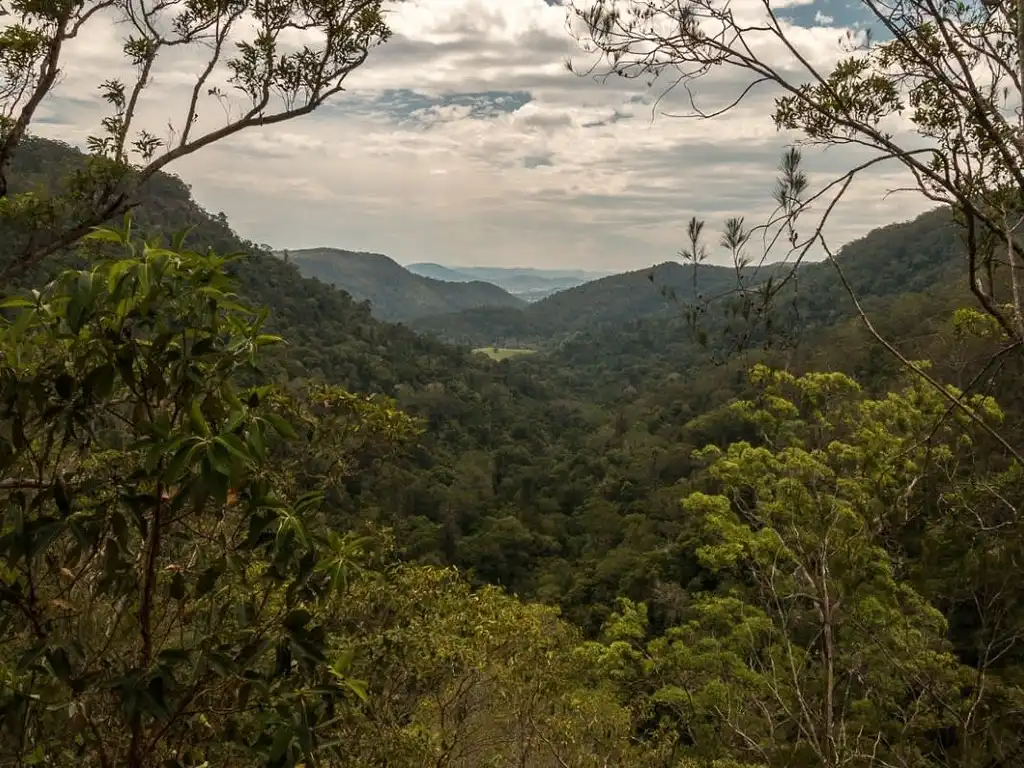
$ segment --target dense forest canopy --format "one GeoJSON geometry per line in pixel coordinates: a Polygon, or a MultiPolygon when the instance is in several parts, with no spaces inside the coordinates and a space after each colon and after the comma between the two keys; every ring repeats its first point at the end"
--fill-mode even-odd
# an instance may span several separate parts
{"type": "MultiPolygon", "coordinates": [[[[374,318],[370,306],[238,236],[223,216],[206,213],[164,166],[234,132],[297,118],[321,105],[388,35],[379,1],[260,4],[142,3],[148,14],[183,17],[167,29],[121,3],[19,3],[0,35],[0,296],[0,766],[474,766],[728,768],[1002,768],[1024,761],[1024,623],[1017,575],[1023,550],[1020,250],[1012,220],[1024,181],[1012,115],[975,73],[986,62],[993,82],[1016,90],[1024,17],[1007,4],[862,3],[891,33],[827,77],[790,87],[775,120],[817,142],[870,141],[919,172],[923,191],[944,205],[916,220],[883,228],[833,254],[818,232],[760,268],[749,262],[750,232],[739,218],[725,224],[734,267],[701,264],[703,223],[682,227],[683,262],[600,279],[523,306],[518,300],[417,317],[415,329],[374,318]],[[65,65],[63,43],[87,32],[95,13],[121,14],[138,80],[106,85],[113,116],[84,151],[31,135],[35,111],[65,65]],[[168,46],[196,46],[233,73],[244,115],[222,131],[200,124],[166,147],[132,125],[135,100],[168,46]],[[892,145],[875,117],[907,112],[933,156],[892,145]],[[298,25],[319,28],[321,49],[286,50],[277,35],[298,25]],[[538,353],[499,361],[472,352],[475,345],[529,343],[538,353]],[[232,57],[221,49],[243,17],[258,30],[232,57]],[[824,264],[803,261],[807,241],[827,249],[824,264]]],[[[628,75],[727,64],[793,85],[741,48],[743,34],[786,34],[769,8],[767,27],[748,31],[718,1],[597,3],[580,12],[594,52],[628,75]],[[636,58],[639,43],[661,45],[668,58],[636,58]],[[706,37],[709,20],[742,36],[706,37]]],[[[781,164],[778,229],[794,228],[810,197],[796,152],[781,164]]]]}
{"type": "Polygon", "coordinates": [[[290,250],[284,254],[306,276],[316,278],[342,289],[356,299],[369,301],[375,317],[394,322],[407,322],[422,317],[480,307],[520,307],[526,303],[490,282],[474,280],[453,282],[419,276],[382,254],[358,253],[329,248],[290,250]]]}

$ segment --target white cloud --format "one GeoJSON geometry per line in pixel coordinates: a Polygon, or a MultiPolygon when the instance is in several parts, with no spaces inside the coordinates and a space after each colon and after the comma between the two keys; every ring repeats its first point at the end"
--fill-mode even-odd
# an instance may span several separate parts
{"type": "MultiPolygon", "coordinates": [[[[270,128],[249,131],[209,147],[171,167],[191,185],[199,202],[212,211],[224,211],[243,236],[280,247],[327,245],[384,252],[402,261],[611,268],[636,268],[673,258],[690,214],[708,218],[710,227],[730,215],[746,215],[751,222],[769,212],[776,164],[788,137],[778,135],[769,118],[772,94],[764,90],[724,117],[704,121],[653,116],[655,92],[634,81],[597,82],[565,72],[562,60],[575,50],[566,31],[565,9],[539,0],[409,0],[394,7],[390,22],[396,36],[348,80],[349,91],[313,115],[270,128]]],[[[102,105],[94,88],[116,68],[121,30],[99,23],[69,48],[65,79],[44,110],[38,132],[78,143],[97,127],[102,105]]],[[[910,195],[882,202],[884,190],[907,185],[893,167],[856,184],[828,230],[841,243],[892,220],[909,218],[929,205],[910,195]]],[[[194,52],[163,63],[139,107],[140,125],[167,136],[169,121],[180,120],[198,65],[194,52]]],[[[794,28],[794,38],[815,64],[827,66],[838,55],[837,34],[820,10],[817,28],[794,28]]],[[[722,104],[741,92],[744,82],[725,72],[705,81],[699,94],[704,105],[722,104]]],[[[808,156],[808,166],[817,180],[846,169],[853,155],[835,150],[808,156]]],[[[205,97],[200,108],[200,127],[215,127],[225,120],[221,105],[205,97]]],[[[683,109],[687,103],[679,92],[658,107],[659,112],[683,109]]],[[[736,0],[736,13],[751,13],[760,0],[736,0]]],[[[766,56],[783,56],[778,46],[765,40],[766,56]]]]}

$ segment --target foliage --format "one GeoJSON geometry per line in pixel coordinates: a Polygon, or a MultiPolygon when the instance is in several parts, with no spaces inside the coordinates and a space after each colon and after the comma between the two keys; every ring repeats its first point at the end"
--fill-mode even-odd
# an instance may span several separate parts
{"type": "MultiPolygon", "coordinates": [[[[921,384],[876,400],[863,397],[854,381],[835,372],[797,376],[756,366],[752,373],[759,395],[729,408],[754,426],[758,437],[700,451],[709,464],[709,490],[690,493],[683,508],[702,524],[689,546],[702,563],[719,577],[716,589],[691,593],[679,625],[648,641],[647,609],[625,600],[607,625],[605,642],[590,646],[594,659],[633,692],[646,691],[645,708],[676,736],[681,751],[692,756],[733,758],[768,766],[978,765],[990,754],[1012,754],[1019,746],[1011,700],[1020,694],[1016,673],[999,673],[985,661],[957,658],[943,614],[935,607],[936,579],[921,580],[911,563],[931,546],[944,552],[965,533],[931,529],[921,542],[920,527],[941,526],[934,507],[974,488],[973,508],[980,509],[990,485],[1005,489],[1005,481],[962,463],[976,448],[963,429],[942,418],[947,403],[921,384]]],[[[986,418],[999,419],[1000,411],[988,398],[971,400],[986,418]]],[[[1001,608],[996,611],[1020,633],[1020,617],[1001,608]]],[[[1001,545],[1016,547],[1012,534],[1001,545]]]]}
{"type": "Polygon", "coordinates": [[[410,322],[422,317],[481,307],[501,307],[514,308],[524,306],[525,302],[495,285],[483,281],[449,282],[418,275],[382,254],[350,252],[330,247],[287,251],[284,257],[296,265],[304,276],[316,278],[344,290],[359,301],[369,301],[375,317],[394,322],[410,322]]]}
{"type": "MultiPolygon", "coordinates": [[[[323,765],[634,765],[690,768],[817,764],[823,734],[847,734],[844,750],[855,766],[870,733],[889,762],[973,766],[990,759],[1013,765],[1018,747],[1022,615],[1013,581],[1019,557],[1019,471],[964,412],[947,419],[948,403],[934,390],[911,387],[840,304],[841,286],[807,271],[802,343],[711,366],[686,334],[685,319],[671,315],[592,326],[556,350],[498,362],[373,319],[367,307],[235,236],[223,219],[200,210],[177,179],[154,175],[133,220],[154,242],[126,256],[108,234],[24,274],[24,287],[47,284],[39,294],[11,293],[4,342],[22,317],[25,366],[7,390],[29,398],[26,380],[47,382],[50,411],[33,410],[32,440],[66,432],[64,412],[76,413],[74,437],[37,480],[48,487],[20,489],[39,515],[60,518],[52,477],[60,476],[74,500],[71,512],[124,518],[126,593],[144,583],[145,538],[117,483],[142,496],[141,519],[152,522],[154,485],[175,455],[135,428],[135,403],[164,408],[152,370],[181,390],[178,436],[202,446],[229,431],[232,391],[245,412],[240,440],[259,427],[267,454],[244,461],[226,448],[233,478],[226,497],[166,521],[177,536],[161,536],[162,564],[179,565],[188,550],[206,567],[228,549],[249,568],[228,567],[202,600],[193,594],[202,571],[184,569],[186,607],[227,604],[251,588],[272,603],[258,618],[268,637],[292,638],[281,614],[289,604],[311,613],[307,628],[323,627],[321,663],[289,644],[292,673],[269,690],[277,702],[312,696],[303,718],[332,717],[312,729],[315,756],[323,765]],[[280,530],[271,522],[253,551],[244,548],[252,497],[260,482],[306,524],[317,563],[341,548],[346,566],[337,592],[312,594],[322,570],[296,588],[304,545],[288,548],[278,586],[266,588],[280,530]],[[836,612],[834,673],[871,706],[835,701],[838,724],[829,720],[813,591],[796,567],[822,538],[834,502],[845,538],[829,538],[830,592],[848,599],[836,612]],[[141,263],[149,277],[164,275],[122,343],[93,329],[119,326],[108,276],[121,268],[134,291],[141,263]],[[108,400],[61,401],[56,379],[66,371],[80,394],[92,354],[116,365],[108,400]],[[227,260],[156,244],[159,234],[188,227],[192,244],[250,254],[227,260]],[[71,296],[90,282],[99,308],[74,335],[66,325],[71,296]],[[194,344],[190,335],[214,339],[197,382],[180,371],[194,344]],[[774,607],[764,577],[778,561],[790,566],[771,582],[800,609],[782,616],[774,607]],[[746,370],[759,359],[794,372],[832,369],[856,375],[861,387],[834,373],[801,378],[759,367],[753,383],[746,370]],[[118,348],[135,347],[141,400],[116,366],[118,348]],[[803,663],[798,684],[771,674],[787,658],[803,663]],[[931,681],[930,696],[901,687],[909,670],[931,681]],[[155,348],[160,323],[187,336],[155,348]],[[191,404],[197,398],[210,437],[195,432],[191,404]],[[260,345],[253,366],[248,347],[277,332],[288,342],[260,345]],[[790,717],[785,708],[803,696],[810,717],[790,717]],[[866,593],[882,607],[873,614],[855,600],[866,593]],[[306,508],[303,497],[322,490],[322,502],[306,508]],[[318,686],[328,675],[334,688],[325,701],[318,686]],[[898,752],[896,729],[913,734],[898,752]],[[247,312],[244,304],[267,305],[269,314],[247,312]],[[219,541],[208,530],[236,531],[219,541]]],[[[869,306],[939,380],[959,383],[955,394],[999,392],[1001,413],[985,398],[965,402],[1009,436],[1023,435],[1015,358],[985,367],[1006,339],[987,315],[960,309],[965,294],[944,277],[959,257],[944,211],[873,234],[843,254],[847,272],[870,295],[869,306]]],[[[188,708],[167,731],[195,737],[196,753],[242,765],[268,762],[259,690],[252,687],[247,710],[235,712],[214,694],[238,678],[182,665],[173,677],[210,686],[200,727],[188,708]],[[231,727],[249,752],[232,752],[231,727]]],[[[92,746],[127,750],[132,732],[116,691],[96,695],[101,739],[76,730],[65,709],[41,710],[49,760],[103,763],[92,746]]],[[[173,598],[157,589],[153,621],[199,629],[184,637],[196,659],[242,639],[245,630],[231,614],[167,614],[173,598]],[[217,630],[217,644],[200,644],[207,627],[217,630]]],[[[128,602],[111,649],[110,676],[139,668],[138,599],[128,602]]],[[[77,156],[46,141],[23,144],[21,181],[50,179],[77,156]]],[[[4,669],[17,670],[17,650],[34,643],[32,625],[6,601],[7,637],[4,669]]],[[[41,595],[38,610],[64,638],[102,636],[81,613],[66,618],[41,595]]],[[[207,480],[199,457],[162,504],[207,480]]],[[[40,552],[38,589],[68,589],[40,552]]],[[[278,661],[276,643],[252,665],[265,676],[278,661]]],[[[113,615],[120,607],[105,593],[87,598],[113,615]]],[[[140,728],[151,735],[168,723],[144,713],[140,728]]],[[[170,590],[173,571],[158,570],[157,587],[170,590]]],[[[73,531],[46,545],[63,555],[73,531]]],[[[168,707],[181,705],[180,688],[170,688],[168,707]]],[[[216,476],[226,457],[220,450],[209,466],[216,476]]],[[[1,479],[26,479],[20,467],[1,479]]]]}
{"type": "MultiPolygon", "coordinates": [[[[662,361],[667,335],[654,330],[683,318],[690,321],[674,330],[680,336],[670,343],[690,346],[675,353],[701,363],[708,357],[708,346],[721,357],[724,348],[756,348],[759,342],[773,341],[777,347],[812,341],[814,332],[853,316],[854,307],[830,263],[806,262],[794,268],[792,280],[777,279],[765,296],[767,280],[779,271],[779,264],[748,265],[741,270],[699,262],[688,264],[668,263],[648,269],[603,278],[551,295],[520,310],[485,308],[416,319],[413,328],[456,342],[479,346],[534,345],[547,348],[576,366],[594,358],[591,349],[595,343],[619,345],[622,337],[641,327],[658,340],[643,356],[656,365],[662,361]],[[738,278],[746,292],[746,301],[735,300],[738,278]],[[704,349],[694,338],[694,328],[706,336],[704,349]]],[[[845,245],[837,256],[852,287],[861,300],[870,302],[953,283],[965,253],[948,209],[939,208],[910,221],[883,227],[845,245]]],[[[688,252],[707,251],[702,234],[688,252]]]]}
{"type": "Polygon", "coordinates": [[[532,766],[562,766],[643,765],[640,752],[631,745],[628,711],[591,679],[582,657],[576,653],[578,631],[547,607],[524,604],[491,586],[473,592],[455,570],[398,565],[374,579],[360,580],[349,593],[342,616],[330,629],[351,643],[346,650],[353,660],[353,673],[367,681],[367,698],[339,728],[339,736],[350,745],[350,758],[344,765],[532,766]]]}
{"type": "MultiPolygon", "coordinates": [[[[720,1],[597,3],[581,17],[619,75],[676,73],[684,85],[720,65],[737,66],[782,89],[775,121],[815,142],[874,147],[880,155],[816,193],[787,152],[768,241],[784,243],[799,263],[810,248],[821,246],[831,264],[787,271],[749,253],[757,227],[727,220],[721,245],[733,257],[730,270],[705,265],[704,223],[691,219],[688,245],[678,263],[598,281],[520,309],[479,308],[421,325],[473,345],[544,347],[520,360],[491,360],[374,320],[366,303],[304,278],[191,201],[184,183],[157,172],[173,160],[247,127],[291,119],[316,108],[388,37],[379,0],[211,5],[106,3],[15,3],[17,20],[0,31],[0,247],[7,267],[25,267],[0,306],[0,765],[143,766],[280,765],[985,768],[1019,764],[1024,753],[1024,614],[1015,580],[1022,557],[1020,467],[1013,444],[1024,436],[1014,219],[1023,182],[1016,131],[998,86],[1021,95],[1016,61],[1024,17],[1005,4],[903,4],[896,11],[865,0],[892,38],[803,83],[756,57],[748,41],[764,33],[786,43],[788,24],[765,4],[766,23],[752,26],[720,1]],[[112,112],[84,156],[26,135],[41,99],[53,90],[65,42],[102,21],[122,20],[134,80],[100,85],[112,112]],[[884,156],[915,171],[922,192],[951,206],[964,248],[953,237],[948,207],[833,254],[818,229],[797,233],[798,217],[884,156]],[[792,300],[807,346],[758,350],[747,359],[706,367],[677,302],[704,307],[736,281],[742,299],[763,290],[792,300]],[[184,114],[167,141],[134,126],[140,94],[171,47],[207,51],[184,114]],[[227,126],[195,125],[203,94],[222,102],[215,69],[244,97],[227,126]],[[150,242],[124,228],[96,230],[86,243],[78,238],[131,205],[150,242]],[[927,147],[900,147],[882,124],[908,117],[927,147]],[[884,358],[868,341],[891,330],[916,357],[884,358]],[[319,40],[300,50],[278,47],[284,32],[301,27],[319,40]],[[159,238],[188,224],[208,253],[159,238]],[[946,279],[966,255],[969,287],[946,279]],[[963,309],[967,289],[983,311],[963,309]]],[[[734,302],[709,327],[728,339],[770,341],[737,325],[753,306],[734,302]]]]}
{"type": "Polygon", "coordinates": [[[134,243],[128,228],[97,231],[91,239],[111,244],[114,254],[86,270],[66,270],[40,291],[5,301],[9,315],[0,333],[2,425],[2,614],[2,764],[69,764],[82,758],[100,766],[216,763],[290,765],[308,761],[330,745],[329,720],[357,693],[344,667],[328,662],[333,642],[323,622],[343,597],[348,572],[364,558],[360,540],[330,530],[320,511],[323,486],[363,451],[392,444],[408,430],[408,419],[385,402],[347,399],[329,390],[316,390],[316,402],[295,403],[269,386],[240,387],[237,378],[280,338],[262,332],[266,312],[252,313],[230,292],[223,257],[134,243]],[[287,446],[301,430],[315,439],[297,453],[287,446]]]}
{"type": "Polygon", "coordinates": [[[0,33],[0,235],[16,244],[14,259],[2,265],[5,276],[69,247],[96,226],[130,208],[141,185],[168,164],[245,129],[272,125],[310,113],[342,90],[347,76],[365,62],[371,50],[391,35],[383,20],[381,0],[319,0],[299,3],[286,0],[258,3],[241,0],[218,3],[178,0],[129,4],[106,0],[73,0],[69,2],[13,0],[0,13],[14,17],[0,33]],[[103,25],[125,30],[121,50],[128,79],[111,78],[95,84],[110,111],[88,142],[89,160],[64,176],[56,189],[15,191],[9,187],[11,165],[44,99],[55,90],[70,40],[87,35],[99,36],[103,25]],[[193,85],[184,96],[180,115],[166,115],[159,125],[140,126],[139,103],[165,60],[185,54],[198,65],[193,85]],[[286,45],[289,31],[303,30],[304,45],[286,45]],[[224,125],[199,116],[225,114],[224,125]],[[214,103],[223,109],[204,110],[203,105],[214,103]],[[156,135],[167,126],[170,136],[156,135]]]}

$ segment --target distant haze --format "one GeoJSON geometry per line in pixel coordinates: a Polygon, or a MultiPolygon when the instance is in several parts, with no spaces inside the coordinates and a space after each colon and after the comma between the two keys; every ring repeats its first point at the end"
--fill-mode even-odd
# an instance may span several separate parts
{"type": "Polygon", "coordinates": [[[415,274],[443,281],[465,283],[480,280],[491,283],[526,301],[535,301],[555,293],[608,275],[613,273],[574,269],[548,269],[528,267],[507,267],[457,266],[432,263],[415,263],[406,265],[407,269],[415,274]]]}

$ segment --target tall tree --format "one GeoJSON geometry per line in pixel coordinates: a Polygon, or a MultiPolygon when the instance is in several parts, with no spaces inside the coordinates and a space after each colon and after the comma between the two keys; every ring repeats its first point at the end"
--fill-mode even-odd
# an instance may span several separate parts
{"type": "MultiPolygon", "coordinates": [[[[662,80],[686,93],[690,116],[711,120],[742,106],[753,93],[767,89],[775,99],[771,117],[778,128],[795,133],[799,145],[855,147],[863,158],[821,186],[813,189],[799,167],[799,152],[794,149],[784,159],[774,215],[764,224],[769,251],[782,251],[797,264],[812,248],[826,253],[845,281],[840,264],[823,234],[824,225],[854,179],[887,162],[903,166],[913,187],[927,199],[950,207],[962,227],[966,253],[965,284],[1006,335],[1007,348],[1024,344],[1024,293],[1021,286],[1024,171],[1024,57],[1024,15],[1020,5],[1003,0],[858,0],[852,10],[861,14],[866,25],[849,30],[837,46],[834,66],[823,71],[820,52],[811,51],[806,33],[768,0],[739,8],[726,0],[573,0],[573,14],[583,46],[595,56],[590,69],[602,76],[662,80]],[[740,75],[743,84],[734,98],[707,108],[701,82],[724,70],[740,75]],[[797,219],[814,208],[820,216],[797,229],[797,219]]],[[[732,221],[723,243],[734,255],[750,242],[732,221]]],[[[796,271],[790,270],[767,291],[780,291],[796,271]]]]}
{"type": "Polygon", "coordinates": [[[246,0],[15,0],[0,6],[0,14],[15,18],[0,31],[0,236],[19,239],[17,257],[0,267],[6,275],[67,246],[132,205],[140,186],[153,174],[178,159],[243,130],[272,125],[306,115],[342,91],[347,76],[365,62],[370,51],[390,37],[382,12],[382,0],[271,0],[265,3],[246,0]],[[69,43],[84,36],[102,36],[104,27],[122,30],[122,65],[96,86],[111,110],[88,140],[91,162],[70,174],[60,190],[15,190],[9,175],[12,157],[27,135],[42,103],[56,91],[61,72],[76,64],[66,60],[69,43]],[[194,62],[194,81],[177,114],[167,113],[159,124],[139,125],[139,108],[164,62],[180,68],[182,60],[194,62]],[[223,115],[223,120],[202,118],[200,114],[223,115]]]}
{"type": "MultiPolygon", "coordinates": [[[[682,623],[646,644],[646,608],[626,601],[607,627],[607,642],[589,647],[598,666],[607,664],[641,708],[669,723],[681,753],[710,758],[732,758],[766,766],[963,766],[1009,764],[1020,750],[1017,669],[1000,660],[1023,637],[1024,624],[998,574],[979,573],[972,562],[1019,550],[1019,529],[999,504],[1016,478],[970,463],[976,446],[950,423],[934,434],[935,418],[947,405],[922,382],[878,400],[864,398],[855,382],[841,374],[810,374],[799,378],[759,366],[752,372],[758,395],[730,406],[731,412],[754,427],[755,438],[700,451],[709,464],[708,491],[688,495],[684,510],[704,528],[692,541],[693,552],[717,577],[713,589],[687,596],[682,623]],[[976,639],[951,641],[946,619],[936,606],[963,599],[962,577],[942,572],[946,560],[969,572],[980,616],[973,622],[976,639]],[[650,685],[646,704],[641,679],[650,685]],[[925,574],[913,564],[928,561],[925,574]]],[[[999,418],[998,409],[985,397],[971,401],[989,419],[999,418]]]]}
{"type": "Polygon", "coordinates": [[[359,541],[332,531],[319,508],[325,487],[344,473],[347,463],[398,443],[411,421],[387,403],[322,388],[311,392],[315,401],[297,401],[269,386],[241,387],[238,379],[258,361],[262,348],[279,340],[260,329],[266,314],[249,311],[230,291],[222,257],[136,245],[127,231],[100,230],[94,237],[115,243],[114,254],[84,271],[69,271],[33,295],[5,301],[0,340],[0,765],[120,766],[226,764],[296,765],[328,750],[334,708],[360,692],[337,662],[324,622],[341,600],[348,573],[362,558],[359,541]]]}

